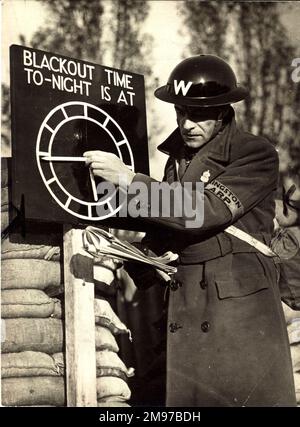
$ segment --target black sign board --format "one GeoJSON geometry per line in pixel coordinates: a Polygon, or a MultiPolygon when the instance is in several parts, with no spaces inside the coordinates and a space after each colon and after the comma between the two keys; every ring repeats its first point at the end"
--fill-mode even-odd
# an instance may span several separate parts
{"type": "Polygon", "coordinates": [[[94,183],[90,173],[84,162],[83,155],[84,151],[99,150],[112,152],[117,155],[135,172],[149,173],[144,80],[142,75],[124,71],[22,46],[13,45],[10,49],[12,118],[12,172],[13,186],[12,190],[14,206],[19,207],[22,199],[24,202],[26,219],[66,223],[88,223],[103,220],[114,215],[114,209],[106,198],[95,199],[95,190],[92,186],[100,181],[96,178],[94,183]],[[106,215],[98,216],[97,205],[104,203],[106,215]]]}

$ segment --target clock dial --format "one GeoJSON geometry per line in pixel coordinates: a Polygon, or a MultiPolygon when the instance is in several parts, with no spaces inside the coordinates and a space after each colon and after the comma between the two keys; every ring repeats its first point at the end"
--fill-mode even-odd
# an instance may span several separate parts
{"type": "Polygon", "coordinates": [[[81,219],[96,221],[106,219],[119,211],[122,206],[115,206],[114,199],[116,195],[116,191],[110,194],[96,194],[96,186],[102,179],[93,176],[82,158],[84,151],[99,150],[113,152],[132,170],[134,170],[134,162],[131,148],[125,134],[117,122],[104,109],[88,103],[72,101],[60,105],[51,110],[44,120],[39,130],[36,147],[36,157],[39,171],[46,188],[57,203],[67,212],[81,219]]]}

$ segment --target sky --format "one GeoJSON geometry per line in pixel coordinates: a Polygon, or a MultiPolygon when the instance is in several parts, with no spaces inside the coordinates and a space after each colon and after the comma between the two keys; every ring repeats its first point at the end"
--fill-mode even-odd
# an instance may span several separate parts
{"type": "MultiPolygon", "coordinates": [[[[150,14],[143,28],[143,31],[151,34],[154,38],[153,52],[152,52],[154,68],[153,71],[154,76],[159,76],[160,84],[165,84],[171,71],[180,61],[182,57],[183,50],[187,43],[187,41],[183,36],[178,34],[181,27],[181,22],[176,10],[176,1],[150,0],[150,14]]],[[[45,8],[41,3],[34,0],[2,0],[2,81],[8,83],[9,81],[9,45],[15,43],[19,43],[18,37],[21,32],[29,40],[38,27],[43,24],[47,16],[45,12],[45,8]]],[[[282,13],[282,22],[286,27],[292,43],[296,46],[300,47],[300,2],[281,2],[280,6],[282,13]]],[[[172,105],[160,101],[153,97],[153,105],[158,117],[162,118],[162,123],[164,128],[162,137],[166,137],[175,128],[174,113],[172,105]]],[[[156,166],[152,168],[154,177],[160,178],[160,172],[166,159],[164,155],[158,153],[152,164],[156,166]]]]}
{"type": "MultiPolygon", "coordinates": [[[[176,4],[179,1],[161,0],[150,0],[150,14],[144,26],[144,31],[150,33],[154,38],[154,44],[153,55],[155,67],[155,73],[163,79],[167,79],[169,71],[173,67],[180,61],[183,48],[187,42],[178,33],[181,22],[176,10],[176,4]]],[[[24,34],[29,40],[33,32],[46,20],[45,8],[41,3],[34,0],[1,0],[2,10],[2,57],[3,61],[2,76],[3,81],[8,81],[9,76],[8,67],[8,46],[13,43],[18,43],[18,37],[20,33],[24,34]]],[[[286,27],[291,40],[296,46],[300,46],[300,2],[292,1],[290,2],[279,2],[282,13],[282,21],[286,27]]]]}
{"type": "MultiPolygon", "coordinates": [[[[156,67],[155,74],[159,74],[163,78],[167,78],[168,69],[176,65],[181,58],[182,50],[184,42],[177,32],[180,25],[180,20],[176,13],[175,5],[176,1],[163,1],[150,1],[150,14],[143,28],[144,32],[150,32],[154,37],[154,47],[153,56],[156,67]],[[159,27],[159,34],[157,30],[159,27]]],[[[45,8],[42,4],[34,0],[2,0],[2,54],[4,70],[3,71],[3,80],[7,82],[9,78],[8,61],[8,48],[11,43],[19,43],[18,37],[20,33],[24,34],[26,39],[30,39],[31,36],[44,21],[46,19],[45,8]]]]}
{"type": "MultiPolygon", "coordinates": [[[[170,72],[178,63],[182,58],[182,52],[185,42],[178,34],[178,29],[180,26],[180,20],[176,12],[175,1],[160,1],[150,1],[150,14],[143,28],[143,32],[148,32],[154,36],[153,56],[155,67],[153,71],[155,76],[159,76],[162,84],[166,81],[170,72]]],[[[2,82],[9,83],[9,46],[14,43],[19,44],[19,34],[21,33],[29,40],[38,27],[43,24],[46,17],[44,6],[34,0],[2,0],[2,56],[3,60],[2,67],[2,82]]],[[[175,116],[173,107],[169,104],[164,103],[153,97],[153,104],[158,116],[169,118],[163,121],[164,129],[164,135],[167,136],[174,128],[176,124],[174,120],[175,116]]],[[[166,156],[157,152],[157,154],[151,163],[153,166],[151,169],[152,175],[157,178],[161,178],[162,171],[166,160],[166,156]]]]}

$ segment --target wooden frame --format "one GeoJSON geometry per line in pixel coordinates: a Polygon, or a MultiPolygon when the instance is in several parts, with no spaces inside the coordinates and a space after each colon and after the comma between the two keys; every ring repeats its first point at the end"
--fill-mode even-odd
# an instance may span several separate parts
{"type": "Polygon", "coordinates": [[[93,260],[90,262],[87,254],[82,252],[82,229],[73,229],[69,226],[65,226],[64,233],[64,273],[65,295],[65,332],[66,354],[66,380],[67,406],[74,407],[84,407],[97,406],[96,362],[95,329],[94,302],[93,264],[93,260]],[[78,262],[80,258],[88,262],[78,262]]]}

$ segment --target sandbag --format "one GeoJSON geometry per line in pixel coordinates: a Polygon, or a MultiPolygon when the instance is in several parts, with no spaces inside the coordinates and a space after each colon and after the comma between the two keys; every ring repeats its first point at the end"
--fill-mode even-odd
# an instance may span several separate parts
{"type": "MultiPolygon", "coordinates": [[[[108,350],[104,350],[96,352],[96,357],[97,377],[106,376],[110,376],[117,377],[121,378],[126,381],[128,377],[132,377],[134,374],[134,368],[127,368],[124,363],[116,353],[108,350]]],[[[56,366],[59,366],[61,372],[64,372],[65,366],[65,362],[63,353],[57,353],[52,355],[56,366]]]]}
{"type": "MultiPolygon", "coordinates": [[[[2,381],[2,404],[6,406],[17,405],[44,405],[65,406],[65,386],[63,377],[57,377],[45,376],[43,377],[34,377],[4,378],[2,381]]],[[[130,398],[131,394],[130,390],[126,382],[119,378],[108,377],[97,378],[97,398],[100,403],[118,402],[120,405],[130,398]]]]}
{"type": "Polygon", "coordinates": [[[43,376],[45,377],[32,377],[10,378],[4,378],[2,381],[2,404],[6,406],[37,405],[44,405],[65,406],[65,392],[64,379],[60,377],[43,376]]]}
{"type": "Polygon", "coordinates": [[[284,260],[280,265],[280,271],[279,286],[282,300],[293,309],[299,312],[300,308],[300,279],[299,281],[300,273],[300,250],[298,250],[297,254],[289,260],[284,260]]]}
{"type": "Polygon", "coordinates": [[[300,373],[294,373],[295,390],[296,392],[296,400],[299,406],[300,402],[300,373]]]}
{"type": "Polygon", "coordinates": [[[101,377],[115,377],[120,378],[125,381],[127,382],[128,380],[128,376],[121,369],[115,368],[106,367],[102,368],[103,367],[97,367],[96,370],[96,375],[98,378],[101,377]]]}
{"type": "Polygon", "coordinates": [[[131,396],[131,392],[127,384],[123,379],[115,377],[101,377],[97,379],[97,398],[98,400],[112,396],[117,397],[117,400],[129,400],[131,396]]]}
{"type": "MultiPolygon", "coordinates": [[[[10,241],[10,238],[6,238],[2,243],[1,254],[2,259],[42,259],[56,261],[60,261],[60,246],[41,245],[37,245],[26,243],[14,242],[10,241]]],[[[18,238],[22,242],[21,236],[18,238]]]]}
{"type": "Polygon", "coordinates": [[[300,227],[298,226],[285,228],[277,230],[277,234],[274,238],[277,244],[277,246],[271,248],[281,257],[281,261],[279,265],[280,270],[279,283],[279,287],[282,301],[283,301],[290,307],[295,310],[300,310],[300,283],[299,279],[300,273],[300,227]]]}
{"type": "MultiPolygon", "coordinates": [[[[107,350],[102,350],[104,351],[97,351],[96,356],[96,366],[100,368],[110,368],[116,371],[116,374],[118,370],[122,372],[128,377],[132,377],[134,374],[134,368],[127,368],[123,361],[120,358],[117,354],[111,351],[107,350]]],[[[102,375],[104,371],[102,371],[102,375]]]]}
{"type": "MultiPolygon", "coordinates": [[[[63,334],[63,327],[62,320],[51,318],[42,319],[42,318],[31,319],[27,318],[21,318],[17,319],[3,319],[2,324],[3,334],[5,338],[4,342],[2,344],[2,353],[29,351],[39,351],[51,354],[62,352],[64,343],[63,334]]],[[[113,351],[118,352],[118,347],[116,341],[109,334],[105,334],[104,328],[96,326],[95,333],[96,348],[99,349],[109,348],[113,351]]]]}
{"type": "Polygon", "coordinates": [[[59,352],[60,353],[55,353],[51,356],[53,360],[55,365],[57,368],[60,375],[65,376],[66,372],[65,371],[65,353],[59,352]]]}
{"type": "Polygon", "coordinates": [[[298,344],[290,346],[292,360],[293,370],[295,372],[299,372],[300,374],[300,344],[298,344]]]}
{"type": "Polygon", "coordinates": [[[60,369],[56,364],[54,358],[47,354],[42,352],[24,351],[26,352],[14,353],[7,353],[1,355],[1,374],[2,378],[15,377],[24,377],[47,376],[57,376],[61,375],[60,369]]]}
{"type": "Polygon", "coordinates": [[[61,301],[57,298],[51,298],[54,302],[54,306],[53,313],[51,315],[52,319],[53,318],[61,319],[63,316],[62,310],[62,306],[61,301]]]}
{"type": "Polygon", "coordinates": [[[287,325],[288,324],[290,324],[295,319],[300,318],[300,314],[299,310],[294,310],[287,305],[286,303],[282,302],[282,306],[284,313],[287,325]]]}
{"type": "Polygon", "coordinates": [[[125,333],[129,333],[129,338],[131,341],[131,333],[129,329],[124,325],[115,313],[111,307],[108,301],[101,299],[96,298],[94,306],[95,314],[95,318],[96,324],[106,327],[115,335],[125,333]]]}
{"type": "Polygon", "coordinates": [[[99,326],[97,325],[95,329],[96,348],[99,350],[109,350],[117,353],[119,350],[119,348],[115,338],[110,330],[105,327],[99,326]]]}
{"type": "Polygon", "coordinates": [[[2,318],[22,318],[20,317],[36,318],[57,317],[57,316],[61,317],[61,302],[57,299],[49,298],[43,291],[35,289],[7,289],[2,291],[1,297],[1,314],[2,318]],[[54,307],[59,305],[60,307],[54,307]]]}
{"type": "MultiPolygon", "coordinates": [[[[8,227],[9,223],[9,212],[2,207],[3,210],[1,210],[1,232],[2,232],[8,227]]],[[[7,208],[8,210],[8,207],[7,208]]]]}
{"type": "MultiPolygon", "coordinates": [[[[110,330],[101,326],[96,326],[95,330],[95,334],[96,348],[99,351],[104,350],[108,350],[112,352],[118,353],[119,349],[119,347],[115,338],[110,331],[110,330]]],[[[59,362],[63,361],[62,354],[63,353],[58,353],[52,355],[57,362],[59,362]]]]}
{"type": "Polygon", "coordinates": [[[2,321],[3,325],[5,341],[2,344],[2,353],[11,353],[25,351],[31,351],[44,352],[50,354],[60,352],[63,350],[63,329],[62,320],[51,318],[44,319],[40,318],[33,319],[25,318],[21,318],[17,319],[7,319],[2,321]]]}
{"type": "Polygon", "coordinates": [[[113,400],[105,399],[98,400],[97,405],[99,407],[130,407],[130,405],[123,400],[115,400],[114,399],[116,398],[112,398],[113,400]]]}
{"type": "Polygon", "coordinates": [[[300,317],[298,318],[293,320],[287,327],[288,335],[290,344],[295,344],[300,343],[300,317]]]}
{"type": "Polygon", "coordinates": [[[114,352],[118,352],[119,348],[114,337],[110,335],[112,333],[108,330],[109,334],[106,333],[105,329],[107,329],[107,328],[96,325],[95,328],[95,335],[96,349],[99,350],[108,349],[114,352]]]}
{"type": "Polygon", "coordinates": [[[50,286],[59,286],[61,283],[61,266],[59,262],[34,259],[6,259],[2,261],[2,278],[1,285],[2,289],[30,289],[34,288],[42,290],[50,286]]]}

